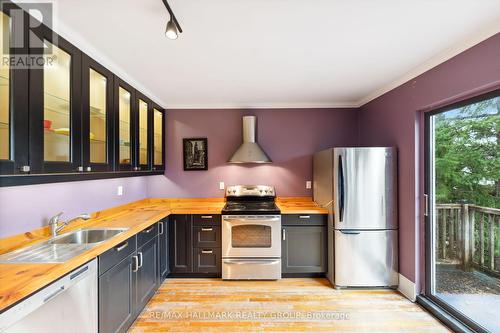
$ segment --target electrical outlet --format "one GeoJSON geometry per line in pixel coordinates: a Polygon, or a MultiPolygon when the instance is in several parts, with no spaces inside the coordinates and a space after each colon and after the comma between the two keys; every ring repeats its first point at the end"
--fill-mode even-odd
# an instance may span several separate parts
{"type": "Polygon", "coordinates": [[[312,182],[310,181],[306,181],[306,189],[311,189],[312,185],[312,182]]]}
{"type": "Polygon", "coordinates": [[[223,182],[219,182],[219,188],[220,190],[224,190],[225,188],[225,183],[223,182]]]}
{"type": "Polygon", "coordinates": [[[123,185],[122,187],[121,185],[117,187],[117,194],[118,196],[122,196],[123,194],[123,185]]]}

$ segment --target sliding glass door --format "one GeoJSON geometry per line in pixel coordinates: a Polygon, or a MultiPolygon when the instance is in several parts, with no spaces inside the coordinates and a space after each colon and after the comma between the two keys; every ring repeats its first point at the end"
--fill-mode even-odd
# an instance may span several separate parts
{"type": "Polygon", "coordinates": [[[428,212],[426,272],[426,294],[436,303],[474,329],[495,332],[500,332],[500,241],[500,90],[473,100],[426,115],[426,192],[428,196],[428,212]]]}

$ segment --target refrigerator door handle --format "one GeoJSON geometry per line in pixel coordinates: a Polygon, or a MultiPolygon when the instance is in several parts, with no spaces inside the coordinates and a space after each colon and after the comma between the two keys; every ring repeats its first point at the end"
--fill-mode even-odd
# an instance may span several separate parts
{"type": "Polygon", "coordinates": [[[344,204],[345,196],[344,198],[345,192],[344,194],[345,188],[344,179],[344,175],[342,155],[339,155],[338,158],[339,158],[338,165],[339,188],[339,197],[340,195],[339,202],[339,222],[343,222],[344,208],[344,204]]]}
{"type": "Polygon", "coordinates": [[[358,231],[349,231],[341,230],[339,231],[343,234],[353,235],[357,235],[361,233],[358,231]]]}

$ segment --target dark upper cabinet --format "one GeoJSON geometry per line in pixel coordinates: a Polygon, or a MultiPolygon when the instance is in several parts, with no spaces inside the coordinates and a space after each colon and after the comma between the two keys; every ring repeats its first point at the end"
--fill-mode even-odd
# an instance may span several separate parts
{"type": "Polygon", "coordinates": [[[165,168],[165,111],[151,100],[82,52],[74,45],[23,11],[15,4],[8,1],[0,8],[0,43],[10,45],[7,55],[29,60],[29,65],[21,66],[0,65],[0,186],[9,186],[68,181],[134,176],[136,171],[145,175],[161,173],[165,168]]]}
{"type": "Polygon", "coordinates": [[[152,169],[152,158],[153,120],[153,110],[152,101],[140,92],[136,91],[135,96],[135,108],[137,109],[136,120],[136,124],[134,131],[137,138],[135,149],[135,152],[137,156],[137,162],[139,170],[143,171],[152,169]]]}
{"type": "MultiPolygon", "coordinates": [[[[42,66],[30,66],[29,91],[30,147],[29,151],[31,172],[36,173],[79,172],[83,171],[81,148],[81,51],[62,37],[56,34],[44,25],[39,25],[35,28],[31,28],[31,33],[35,36],[29,39],[30,56],[44,56],[45,60],[42,66]]],[[[36,26],[35,22],[30,26],[36,26]]],[[[29,20],[34,20],[31,16],[29,20]]]]}
{"type": "Polygon", "coordinates": [[[114,162],[114,121],[113,98],[113,88],[114,78],[113,73],[88,56],[83,54],[82,61],[82,134],[83,166],[85,172],[100,172],[113,170],[114,162]]]}
{"type": "Polygon", "coordinates": [[[282,273],[325,273],[327,270],[327,226],[282,226],[282,273]]]}
{"type": "MultiPolygon", "coordinates": [[[[29,101],[26,97],[29,89],[28,84],[29,73],[27,68],[21,67],[13,67],[3,63],[0,64],[0,175],[9,174],[19,174],[29,171],[28,147],[29,129],[28,113],[29,101]]],[[[18,55],[28,54],[27,39],[27,30],[15,20],[22,19],[26,22],[28,19],[27,13],[20,17],[15,15],[11,10],[19,10],[16,4],[10,3],[3,3],[0,9],[0,47],[2,47],[4,57],[15,57],[18,55]],[[14,47],[14,38],[22,41],[23,47],[14,47]],[[10,45],[9,51],[3,48],[4,45],[10,45]]]]}
{"type": "Polygon", "coordinates": [[[135,147],[137,138],[136,133],[136,118],[137,110],[135,101],[135,89],[124,81],[115,76],[114,83],[114,97],[115,127],[115,150],[116,168],[120,171],[126,171],[137,170],[137,156],[135,147]]]}
{"type": "Polygon", "coordinates": [[[173,215],[169,217],[169,233],[170,237],[169,246],[169,255],[170,273],[189,273],[193,272],[193,257],[192,226],[192,220],[191,215],[173,215]]]}
{"type": "Polygon", "coordinates": [[[153,121],[152,142],[152,170],[165,170],[165,144],[166,140],[165,119],[165,111],[157,105],[153,103],[152,116],[153,121]]]}
{"type": "Polygon", "coordinates": [[[169,267],[168,260],[169,262],[168,245],[169,238],[168,235],[168,217],[158,223],[159,230],[158,233],[158,239],[159,243],[158,247],[159,251],[159,268],[160,284],[163,279],[169,272],[169,267]]]}

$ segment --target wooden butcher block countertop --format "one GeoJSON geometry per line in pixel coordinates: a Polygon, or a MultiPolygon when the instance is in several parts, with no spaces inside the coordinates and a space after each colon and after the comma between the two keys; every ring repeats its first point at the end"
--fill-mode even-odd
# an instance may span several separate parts
{"type": "MultiPolygon", "coordinates": [[[[129,229],[81,254],[63,263],[19,264],[0,264],[0,312],[37,291],[122,242],[146,228],[171,214],[220,214],[225,202],[223,198],[208,198],[206,199],[146,199],[116,207],[92,214],[92,218],[87,221],[77,221],[64,228],[62,233],[83,228],[101,228],[105,227],[129,229]]],[[[31,245],[50,238],[48,227],[45,227],[0,240],[0,254],[31,245]]],[[[318,206],[309,198],[279,198],[276,202],[283,214],[327,214],[327,210],[318,206]]]]}

